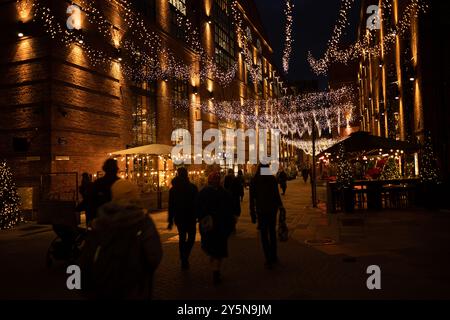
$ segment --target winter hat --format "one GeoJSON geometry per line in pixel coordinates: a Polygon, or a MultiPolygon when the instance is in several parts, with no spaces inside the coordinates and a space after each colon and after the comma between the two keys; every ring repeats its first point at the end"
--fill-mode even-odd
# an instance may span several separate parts
{"type": "Polygon", "coordinates": [[[140,197],[140,193],[138,187],[134,184],[127,180],[119,179],[113,184],[111,188],[112,199],[111,203],[122,206],[138,206],[141,204],[140,197]]]}

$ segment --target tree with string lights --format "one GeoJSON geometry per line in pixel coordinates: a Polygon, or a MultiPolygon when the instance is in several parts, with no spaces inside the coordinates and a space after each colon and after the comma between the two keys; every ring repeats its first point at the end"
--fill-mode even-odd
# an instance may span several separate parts
{"type": "Polygon", "coordinates": [[[434,153],[431,135],[427,134],[423,147],[421,156],[420,178],[423,183],[434,184],[439,183],[439,170],[437,166],[437,160],[434,153]]]}
{"type": "Polygon", "coordinates": [[[345,148],[342,144],[339,149],[338,161],[337,170],[337,184],[342,188],[348,188],[352,186],[353,182],[353,171],[350,163],[347,158],[346,160],[345,153],[345,148]]]}
{"type": "Polygon", "coordinates": [[[397,163],[395,159],[393,158],[389,158],[389,159],[385,165],[383,171],[381,175],[381,180],[394,180],[401,179],[401,176],[399,168],[397,163]]]}
{"type": "Polygon", "coordinates": [[[18,196],[16,187],[14,182],[12,173],[5,160],[0,161],[0,230],[8,229],[12,228],[16,225],[21,222],[20,209],[20,197],[18,196]]]}
{"type": "Polygon", "coordinates": [[[336,182],[341,192],[343,208],[344,211],[349,213],[353,212],[354,208],[354,198],[352,184],[353,186],[353,172],[352,167],[350,161],[346,158],[345,153],[345,148],[342,144],[339,149],[338,161],[337,170],[337,178],[336,182]]]}

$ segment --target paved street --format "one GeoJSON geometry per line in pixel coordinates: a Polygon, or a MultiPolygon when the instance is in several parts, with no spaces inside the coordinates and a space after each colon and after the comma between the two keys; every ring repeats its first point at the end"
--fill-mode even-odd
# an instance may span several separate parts
{"type": "MultiPolygon", "coordinates": [[[[156,274],[154,293],[155,299],[180,299],[185,300],[208,299],[387,299],[450,298],[450,276],[448,272],[450,265],[450,236],[448,232],[450,225],[450,213],[431,213],[419,211],[406,212],[398,211],[368,214],[364,236],[339,237],[337,216],[328,217],[323,210],[310,208],[310,187],[297,180],[289,183],[287,194],[284,198],[290,235],[289,242],[279,244],[280,265],[274,270],[265,270],[263,256],[255,226],[251,224],[248,212],[247,195],[243,204],[243,213],[237,228],[237,234],[230,239],[229,257],[224,264],[224,284],[213,288],[208,259],[199,246],[198,238],[191,257],[191,271],[181,271],[178,257],[177,232],[166,230],[167,213],[152,214],[163,240],[164,254],[163,261],[156,274]],[[366,268],[371,265],[380,265],[382,272],[382,290],[374,292],[366,288],[366,268]],[[328,238],[334,240],[334,245],[310,246],[305,244],[305,240],[321,240],[328,238]]],[[[0,299],[78,299],[79,295],[66,289],[64,269],[62,264],[48,270],[44,264],[46,250],[53,236],[49,227],[26,224],[12,231],[0,232],[0,294],[0,299]]],[[[323,199],[324,189],[320,188],[319,193],[323,199]]]]}

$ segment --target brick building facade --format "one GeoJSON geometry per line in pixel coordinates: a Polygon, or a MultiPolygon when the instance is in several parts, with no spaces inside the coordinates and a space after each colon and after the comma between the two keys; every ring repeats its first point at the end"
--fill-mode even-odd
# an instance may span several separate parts
{"type": "Polygon", "coordinates": [[[57,20],[63,23],[69,16],[67,9],[72,3],[81,7],[81,31],[87,40],[106,52],[120,52],[115,39],[106,40],[100,36],[94,25],[88,21],[81,2],[48,0],[1,0],[0,5],[0,18],[1,30],[0,69],[3,75],[0,79],[0,153],[13,169],[19,186],[38,188],[42,174],[59,172],[98,173],[108,153],[130,147],[157,143],[171,145],[171,134],[173,129],[183,127],[192,129],[194,120],[203,120],[204,131],[210,127],[239,127],[243,124],[230,123],[200,111],[194,106],[211,99],[230,100],[267,98],[282,95],[282,85],[276,80],[272,58],[273,51],[265,34],[253,0],[239,0],[237,6],[245,20],[244,25],[253,38],[251,49],[254,55],[254,62],[261,64],[264,71],[262,83],[251,83],[231,21],[230,0],[110,0],[99,0],[91,2],[108,21],[108,26],[121,38],[132,32],[127,27],[124,3],[128,2],[145,19],[145,23],[175,55],[177,60],[182,63],[195,66],[198,57],[180,36],[185,30],[177,26],[176,17],[188,17],[200,33],[203,49],[220,65],[238,61],[237,76],[227,88],[211,80],[203,81],[194,77],[189,81],[170,78],[141,83],[132,82],[122,71],[120,58],[100,67],[92,64],[82,46],[75,42],[66,46],[50,37],[43,24],[33,19],[35,10],[33,3],[38,2],[50,8],[57,20]],[[174,109],[170,102],[174,97],[191,101],[190,111],[174,109]]]}
{"type": "Polygon", "coordinates": [[[430,5],[426,13],[412,18],[411,24],[402,35],[394,35],[395,41],[389,47],[382,41],[390,27],[394,26],[400,21],[406,6],[411,2],[407,0],[397,0],[387,1],[391,6],[389,11],[384,14],[385,18],[382,22],[379,30],[370,31],[365,25],[369,16],[366,11],[370,5],[377,5],[382,8],[381,1],[373,0],[362,1],[359,37],[361,39],[375,33],[374,41],[370,45],[381,47],[382,55],[378,57],[366,53],[361,59],[359,65],[358,78],[360,86],[359,100],[361,115],[361,125],[362,129],[376,135],[414,142],[423,142],[427,133],[431,133],[443,178],[448,180],[450,171],[450,133],[448,129],[448,124],[450,120],[449,107],[450,92],[448,88],[450,67],[448,60],[449,48],[448,38],[449,28],[448,20],[444,13],[448,11],[448,2],[431,0],[426,2],[430,5]]]}

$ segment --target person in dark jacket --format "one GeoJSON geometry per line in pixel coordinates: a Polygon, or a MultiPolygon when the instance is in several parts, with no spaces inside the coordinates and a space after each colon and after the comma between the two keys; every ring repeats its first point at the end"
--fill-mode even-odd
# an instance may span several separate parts
{"type": "Polygon", "coordinates": [[[159,234],[153,221],[142,207],[140,199],[140,194],[137,186],[127,180],[119,179],[111,186],[112,201],[105,204],[98,209],[98,217],[92,222],[92,231],[88,234],[84,248],[81,263],[85,283],[82,288],[90,299],[150,299],[153,285],[153,276],[162,259],[162,247],[159,234]]]}
{"type": "Polygon", "coordinates": [[[251,182],[250,187],[250,211],[252,223],[256,224],[258,222],[261,237],[261,241],[266,261],[266,266],[270,268],[278,262],[277,249],[277,240],[276,227],[278,210],[283,207],[282,201],[279,192],[277,181],[275,177],[271,175],[261,175],[261,168],[268,168],[268,166],[260,165],[257,172],[251,182]]]}
{"type": "Polygon", "coordinates": [[[240,168],[238,171],[238,177],[237,175],[239,189],[240,201],[242,202],[244,198],[245,190],[245,180],[243,172],[240,168]]]}
{"type": "Polygon", "coordinates": [[[302,171],[302,176],[305,184],[307,183],[309,176],[309,170],[308,168],[304,168],[302,171]]]}
{"type": "Polygon", "coordinates": [[[228,239],[232,232],[234,223],[234,215],[231,196],[224,188],[220,186],[220,174],[214,171],[208,178],[208,185],[200,191],[197,200],[197,210],[200,223],[200,231],[202,248],[211,259],[211,263],[213,272],[213,281],[215,285],[221,283],[221,265],[223,258],[228,257],[228,239]]]}
{"type": "Polygon", "coordinates": [[[91,191],[88,197],[89,209],[89,216],[86,217],[86,222],[88,223],[95,219],[98,213],[98,209],[104,204],[110,202],[112,198],[111,195],[111,187],[119,178],[117,174],[119,170],[118,165],[116,160],[112,159],[107,159],[103,166],[103,170],[105,173],[104,177],[100,178],[94,182],[92,186],[91,191]]]}
{"type": "Polygon", "coordinates": [[[231,194],[232,198],[232,206],[234,207],[233,211],[235,216],[234,217],[235,221],[233,229],[233,233],[236,233],[236,225],[239,217],[241,213],[240,196],[241,198],[240,182],[237,177],[235,177],[233,169],[229,169],[227,175],[224,180],[224,189],[228,191],[231,194]]]}
{"type": "Polygon", "coordinates": [[[283,168],[282,168],[278,174],[278,177],[277,177],[279,185],[283,192],[283,197],[286,193],[288,177],[286,173],[283,168]]]}
{"type": "Polygon", "coordinates": [[[179,168],[177,171],[177,176],[172,181],[172,187],[169,192],[168,225],[168,229],[172,230],[174,222],[176,224],[179,235],[179,248],[181,264],[183,270],[189,269],[189,257],[195,242],[196,232],[196,224],[195,201],[198,191],[197,187],[189,181],[188,173],[186,168],[179,168]]]}

